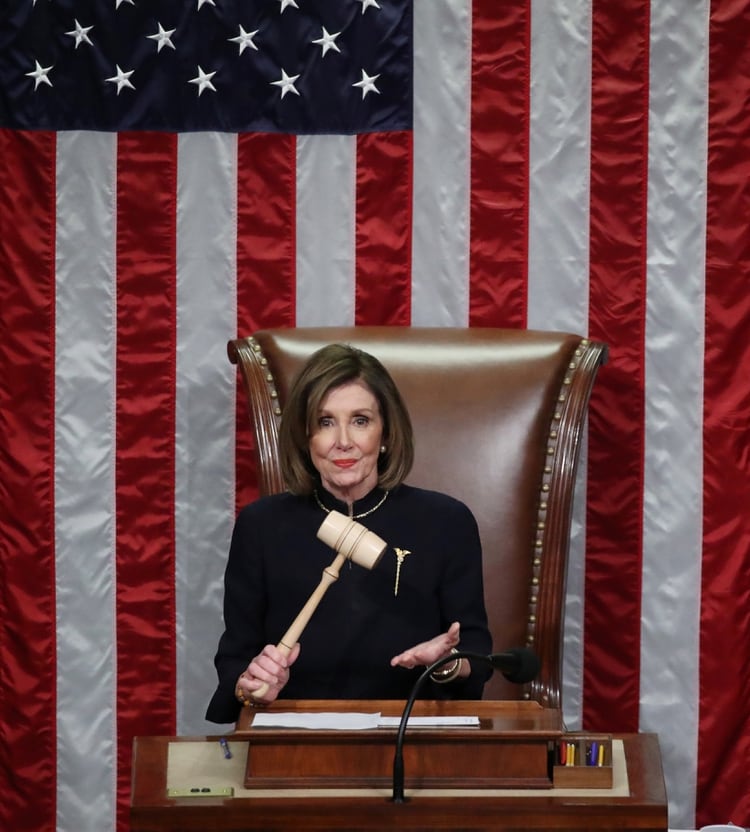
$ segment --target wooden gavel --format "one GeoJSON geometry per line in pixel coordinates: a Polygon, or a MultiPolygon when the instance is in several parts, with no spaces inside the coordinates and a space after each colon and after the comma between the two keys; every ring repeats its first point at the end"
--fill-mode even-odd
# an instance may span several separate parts
{"type": "MultiPolygon", "coordinates": [[[[336,511],[329,511],[316,536],[338,553],[332,563],[322,571],[322,579],[276,647],[287,657],[294,646],[300,639],[302,633],[328,588],[339,576],[340,568],[347,559],[371,571],[377,565],[387,547],[387,543],[356,521],[336,511]]],[[[269,687],[267,683],[251,694],[253,698],[260,698],[265,695],[269,687]]]]}

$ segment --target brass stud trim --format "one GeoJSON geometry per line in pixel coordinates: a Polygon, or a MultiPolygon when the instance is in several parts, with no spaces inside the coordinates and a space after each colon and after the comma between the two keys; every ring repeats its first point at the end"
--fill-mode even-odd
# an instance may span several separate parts
{"type": "Polygon", "coordinates": [[[249,340],[251,348],[258,356],[258,362],[262,367],[266,368],[265,379],[268,389],[268,394],[272,401],[276,402],[273,407],[273,412],[276,417],[281,417],[281,409],[278,403],[278,392],[275,386],[273,376],[268,366],[267,358],[262,354],[261,347],[255,339],[251,338],[249,340]]]}
{"type": "Polygon", "coordinates": [[[536,608],[541,580],[542,564],[546,529],[546,514],[548,510],[548,496],[551,486],[551,480],[555,467],[558,452],[559,424],[563,417],[564,408],[568,399],[569,390],[589,342],[587,339],[582,339],[574,350],[572,358],[569,362],[557,396],[557,402],[548,431],[546,446],[545,463],[543,470],[537,513],[537,520],[529,598],[529,611],[527,623],[527,643],[532,645],[535,639],[537,621],[536,608]]]}

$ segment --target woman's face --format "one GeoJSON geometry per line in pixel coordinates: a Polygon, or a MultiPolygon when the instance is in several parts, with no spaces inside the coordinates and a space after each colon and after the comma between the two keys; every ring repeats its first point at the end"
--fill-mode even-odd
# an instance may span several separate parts
{"type": "Polygon", "coordinates": [[[383,422],[377,400],[368,386],[360,380],[355,380],[329,391],[322,401],[313,432],[309,439],[309,447],[312,463],[320,474],[323,486],[340,500],[350,503],[363,497],[378,483],[377,465],[383,431],[383,422]]]}

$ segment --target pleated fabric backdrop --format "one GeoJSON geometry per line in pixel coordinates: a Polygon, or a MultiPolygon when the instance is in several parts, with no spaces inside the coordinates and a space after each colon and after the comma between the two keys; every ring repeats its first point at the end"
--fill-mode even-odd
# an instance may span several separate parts
{"type": "MultiPolygon", "coordinates": [[[[131,740],[136,735],[210,732],[202,716],[214,683],[212,657],[221,628],[222,575],[235,510],[257,493],[246,416],[224,348],[228,339],[266,326],[367,324],[524,327],[578,331],[608,342],[612,353],[595,386],[576,510],[566,622],[565,713],[570,728],[659,732],[674,828],[727,820],[750,826],[747,764],[750,752],[750,188],[750,2],[744,0],[274,0],[259,4],[206,0],[188,3],[118,0],[105,12],[89,2],[27,0],[0,14],[0,581],[0,771],[7,782],[0,808],[2,829],[127,830],[131,740]],[[360,108],[389,92],[393,70],[401,87],[385,116],[365,126],[225,126],[217,116],[162,130],[138,91],[169,60],[188,60],[180,101],[212,108],[240,81],[238,58],[266,57],[275,80],[284,80],[263,36],[295,15],[315,32],[317,59],[353,58],[357,74],[341,78],[360,108]],[[61,89],[76,60],[85,64],[102,123],[54,121],[70,115],[61,89]],[[357,65],[361,46],[333,49],[363,22],[387,22],[373,48],[379,71],[357,65]],[[118,51],[116,32],[141,32],[136,52],[118,51]],[[213,37],[195,38],[186,59],[180,35],[197,25],[213,37]]],[[[298,91],[272,86],[275,106],[297,106],[316,119],[302,68],[283,67],[298,91]]]]}

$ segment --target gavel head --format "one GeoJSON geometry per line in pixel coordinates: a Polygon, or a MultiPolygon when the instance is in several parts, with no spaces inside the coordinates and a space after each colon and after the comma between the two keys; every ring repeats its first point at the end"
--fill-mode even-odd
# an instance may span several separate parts
{"type": "Polygon", "coordinates": [[[354,520],[336,511],[330,511],[321,525],[317,533],[318,538],[339,553],[348,559],[367,569],[373,569],[379,561],[387,547],[387,543],[378,536],[354,520]]]}

